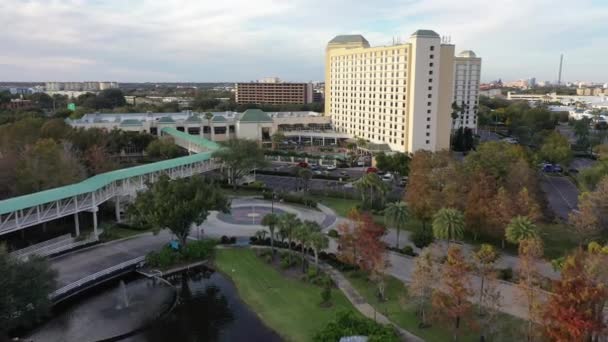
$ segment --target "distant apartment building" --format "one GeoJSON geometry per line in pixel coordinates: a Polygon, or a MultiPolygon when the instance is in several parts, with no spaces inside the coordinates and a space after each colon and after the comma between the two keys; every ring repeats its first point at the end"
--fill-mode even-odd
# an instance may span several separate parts
{"type": "Polygon", "coordinates": [[[300,83],[282,82],[277,78],[266,78],[257,82],[241,83],[237,83],[235,89],[235,94],[236,102],[240,104],[270,104],[274,105],[285,104],[305,104],[313,102],[313,92],[312,83],[300,83]]]}
{"type": "MultiPolygon", "coordinates": [[[[325,114],[331,116],[335,129],[351,136],[365,139],[374,144],[386,146],[394,151],[413,152],[420,150],[436,151],[449,148],[452,123],[451,115],[454,98],[455,59],[454,54],[455,46],[442,40],[436,32],[429,30],[418,30],[411,35],[408,42],[385,46],[372,47],[362,35],[338,35],[328,43],[326,50],[325,101],[325,114]]],[[[479,63],[471,62],[468,70],[477,72],[474,77],[466,78],[463,70],[463,81],[472,81],[462,88],[462,100],[476,103],[477,92],[470,91],[479,84],[479,63]]],[[[474,118],[470,117],[471,125],[474,118]]]]}
{"type": "Polygon", "coordinates": [[[119,88],[118,82],[108,82],[89,81],[85,82],[45,82],[45,89],[47,92],[68,91],[87,91],[94,92],[102,90],[109,89],[119,88]]]}
{"type": "Polygon", "coordinates": [[[452,110],[457,115],[453,120],[453,129],[465,128],[469,128],[476,131],[477,127],[477,114],[479,102],[481,65],[481,58],[477,57],[473,51],[469,50],[465,50],[458,54],[454,59],[454,97],[453,102],[455,106],[452,110]]]}
{"type": "Polygon", "coordinates": [[[596,88],[577,88],[576,91],[577,95],[582,96],[595,96],[608,95],[608,89],[598,87],[596,88]]]}

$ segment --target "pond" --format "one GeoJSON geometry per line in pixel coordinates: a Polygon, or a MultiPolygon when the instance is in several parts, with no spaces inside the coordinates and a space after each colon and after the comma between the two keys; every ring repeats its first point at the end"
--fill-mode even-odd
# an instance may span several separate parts
{"type": "Polygon", "coordinates": [[[144,342],[179,341],[281,341],[281,337],[264,325],[254,312],[249,309],[240,299],[236,289],[229,279],[218,273],[205,269],[175,274],[167,278],[177,291],[177,302],[175,297],[176,291],[161,281],[136,277],[125,278],[126,282],[116,281],[86,295],[57,307],[54,318],[28,337],[32,341],[121,341],[144,342]]]}

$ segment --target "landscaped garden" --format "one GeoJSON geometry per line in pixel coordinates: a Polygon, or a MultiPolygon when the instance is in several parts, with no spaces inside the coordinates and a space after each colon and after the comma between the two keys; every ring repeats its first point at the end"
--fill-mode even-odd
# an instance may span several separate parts
{"type": "Polygon", "coordinates": [[[295,277],[283,276],[280,271],[257,256],[253,249],[219,249],[216,254],[215,261],[216,268],[231,278],[238,289],[241,299],[251,307],[262,319],[266,324],[287,339],[295,341],[311,341],[314,335],[332,321],[339,311],[356,311],[346,297],[337,289],[332,290],[332,305],[328,307],[322,307],[320,294],[322,290],[319,286],[302,281],[295,277]]]}

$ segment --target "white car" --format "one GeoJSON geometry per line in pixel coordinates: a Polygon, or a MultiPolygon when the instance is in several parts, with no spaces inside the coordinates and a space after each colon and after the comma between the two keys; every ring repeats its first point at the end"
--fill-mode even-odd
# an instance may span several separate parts
{"type": "Polygon", "coordinates": [[[331,171],[336,170],[336,166],[334,165],[330,165],[326,167],[326,169],[327,171],[331,171]]]}
{"type": "Polygon", "coordinates": [[[387,182],[392,182],[394,178],[392,174],[391,173],[387,173],[383,176],[382,177],[382,181],[387,182]]]}

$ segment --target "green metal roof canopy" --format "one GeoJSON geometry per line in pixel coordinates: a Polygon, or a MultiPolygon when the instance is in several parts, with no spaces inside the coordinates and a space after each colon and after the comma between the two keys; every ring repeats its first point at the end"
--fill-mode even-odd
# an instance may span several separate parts
{"type": "Polygon", "coordinates": [[[114,181],[121,180],[137,176],[190,164],[210,159],[214,150],[219,148],[219,145],[206,139],[181,132],[173,128],[164,128],[162,131],[170,135],[184,139],[211,150],[211,151],[178,158],[112,171],[96,175],[78,183],[11,198],[6,200],[0,201],[0,214],[6,214],[15,211],[39,205],[72,197],[94,191],[114,181]]]}

